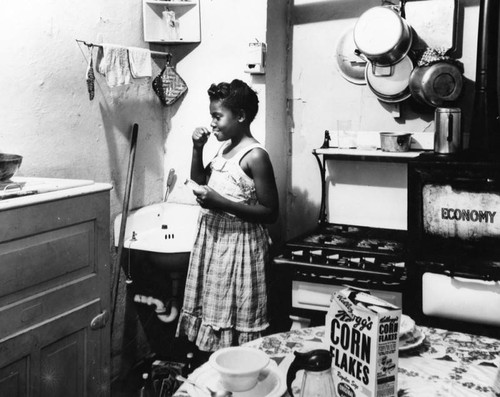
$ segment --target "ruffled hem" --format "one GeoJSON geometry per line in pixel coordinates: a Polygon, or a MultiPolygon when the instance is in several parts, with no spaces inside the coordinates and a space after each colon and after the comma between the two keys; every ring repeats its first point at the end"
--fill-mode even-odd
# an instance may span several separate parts
{"type": "Polygon", "coordinates": [[[225,328],[216,328],[209,324],[203,323],[201,318],[185,312],[181,312],[175,337],[186,336],[188,340],[195,343],[201,351],[215,351],[221,348],[232,346],[240,345],[262,337],[262,332],[270,326],[267,322],[259,327],[255,327],[251,329],[239,329],[231,327],[225,328]]]}

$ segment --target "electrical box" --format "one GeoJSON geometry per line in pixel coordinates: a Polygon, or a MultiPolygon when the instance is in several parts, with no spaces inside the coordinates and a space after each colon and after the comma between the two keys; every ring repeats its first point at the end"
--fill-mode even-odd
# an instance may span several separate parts
{"type": "Polygon", "coordinates": [[[245,72],[252,74],[265,74],[265,64],[267,48],[265,43],[259,42],[249,43],[246,63],[246,67],[245,72]]]}

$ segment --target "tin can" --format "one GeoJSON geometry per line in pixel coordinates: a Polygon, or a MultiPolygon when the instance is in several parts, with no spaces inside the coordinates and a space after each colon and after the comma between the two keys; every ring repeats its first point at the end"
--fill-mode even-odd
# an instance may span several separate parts
{"type": "Polygon", "coordinates": [[[435,113],[435,124],[434,147],[434,152],[443,154],[447,154],[459,152],[462,148],[461,125],[461,109],[457,108],[436,108],[435,113]]]}

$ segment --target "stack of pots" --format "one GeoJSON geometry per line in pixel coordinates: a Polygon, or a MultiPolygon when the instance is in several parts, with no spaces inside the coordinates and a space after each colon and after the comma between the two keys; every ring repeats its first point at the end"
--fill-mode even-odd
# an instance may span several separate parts
{"type": "Polygon", "coordinates": [[[400,102],[412,96],[419,102],[434,107],[447,106],[459,97],[462,89],[462,70],[454,63],[442,61],[438,56],[434,62],[415,67],[409,55],[414,33],[410,25],[400,14],[399,9],[395,6],[378,6],[369,9],[360,16],[354,27],[353,34],[357,49],[367,61],[365,72],[365,78],[369,87],[379,100],[391,103],[400,102]]]}
{"type": "Polygon", "coordinates": [[[411,95],[409,88],[409,80],[413,67],[413,63],[408,54],[411,48],[413,36],[411,27],[394,6],[378,6],[370,9],[362,14],[356,23],[353,31],[355,44],[357,48],[367,60],[365,75],[366,82],[373,93],[382,101],[392,103],[403,101],[411,95]]]}

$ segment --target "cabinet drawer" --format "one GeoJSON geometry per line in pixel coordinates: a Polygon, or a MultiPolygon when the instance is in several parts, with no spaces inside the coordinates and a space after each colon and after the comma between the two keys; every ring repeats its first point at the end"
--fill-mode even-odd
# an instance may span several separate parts
{"type": "Polygon", "coordinates": [[[22,291],[38,285],[52,281],[74,273],[79,275],[93,272],[95,264],[94,244],[95,240],[94,222],[86,222],[84,223],[21,238],[13,241],[0,244],[0,278],[2,282],[2,288],[0,292],[0,298],[18,291],[22,291]]]}
{"type": "Polygon", "coordinates": [[[50,318],[70,310],[91,300],[99,297],[99,291],[97,287],[97,275],[94,273],[58,286],[30,297],[0,308],[0,340],[4,339],[18,332],[23,329],[31,327],[50,318]]]}
{"type": "MultiPolygon", "coordinates": [[[[105,200],[110,195],[106,192],[99,192],[101,193],[90,194],[34,204],[3,211],[0,211],[0,242],[6,242],[15,240],[49,231],[58,229],[82,223],[87,221],[100,219],[101,221],[109,223],[109,200],[105,200]]],[[[107,229],[102,229],[103,232],[107,233],[107,229]]]]}
{"type": "Polygon", "coordinates": [[[109,213],[101,194],[93,194],[37,204],[3,212],[0,212],[0,306],[7,305],[80,278],[103,271],[108,263],[103,263],[98,269],[99,257],[104,258],[109,249],[109,241],[101,237],[108,235],[109,221],[109,213]]]}

